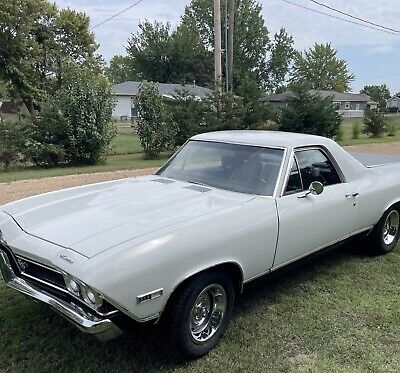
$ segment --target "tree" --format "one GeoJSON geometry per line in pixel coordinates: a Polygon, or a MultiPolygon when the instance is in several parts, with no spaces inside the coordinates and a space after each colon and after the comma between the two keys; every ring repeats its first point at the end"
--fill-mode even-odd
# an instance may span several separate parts
{"type": "Polygon", "coordinates": [[[322,98],[318,95],[314,95],[310,93],[307,87],[298,87],[295,91],[293,97],[289,99],[287,106],[283,108],[278,121],[279,129],[283,131],[296,132],[301,133],[318,135],[328,137],[332,137],[336,135],[341,123],[341,116],[337,113],[330,97],[322,98]]]}
{"type": "Polygon", "coordinates": [[[6,120],[7,119],[0,118],[0,161],[4,166],[5,170],[9,170],[12,163],[20,159],[24,148],[27,136],[25,127],[19,123],[13,123],[6,120]]]}
{"type": "Polygon", "coordinates": [[[379,86],[377,85],[368,85],[363,88],[360,92],[361,93],[369,95],[373,101],[377,102],[380,110],[386,110],[386,100],[387,100],[392,97],[391,96],[390,92],[386,84],[384,84],[379,86]]]}
{"type": "MultiPolygon", "coordinates": [[[[236,0],[235,25],[234,64],[234,85],[239,86],[241,82],[248,74],[261,86],[263,81],[263,76],[265,69],[267,51],[269,42],[268,31],[261,13],[262,7],[259,3],[254,0],[236,0]]],[[[199,35],[204,48],[208,53],[214,49],[214,28],[212,0],[192,0],[190,4],[185,8],[185,12],[182,18],[182,25],[193,33],[199,35]]],[[[208,79],[211,83],[213,80],[212,69],[208,79]]],[[[226,50],[225,41],[223,41],[222,48],[226,50]]],[[[222,8],[226,5],[222,0],[222,8]]]]}
{"type": "Polygon", "coordinates": [[[128,56],[129,64],[139,74],[142,79],[150,81],[156,81],[162,83],[192,83],[195,81],[201,85],[206,85],[212,82],[213,61],[211,51],[207,51],[203,45],[199,36],[196,32],[185,25],[181,25],[173,32],[169,23],[165,24],[158,22],[153,23],[146,21],[139,25],[140,30],[136,33],[132,35],[128,42],[127,52],[128,56]]]}
{"type": "Polygon", "coordinates": [[[96,164],[106,155],[111,145],[111,141],[115,134],[115,130],[111,120],[112,110],[114,106],[114,99],[108,79],[100,73],[95,73],[88,67],[77,66],[73,63],[67,63],[65,68],[62,86],[53,97],[49,98],[43,106],[42,118],[32,118],[32,127],[33,131],[32,140],[29,152],[33,161],[39,164],[48,163],[56,164],[63,161],[72,164],[96,164]]]}
{"type": "Polygon", "coordinates": [[[294,53],[294,40],[292,36],[288,34],[284,28],[281,28],[279,32],[275,34],[270,50],[270,57],[267,63],[264,79],[267,91],[273,93],[282,88],[285,82],[286,76],[289,72],[294,53]]]}
{"type": "Polygon", "coordinates": [[[106,70],[108,76],[111,82],[114,84],[120,83],[126,81],[133,81],[140,80],[140,75],[136,72],[131,59],[127,56],[115,55],[110,61],[109,65],[106,70]]]}
{"type": "Polygon", "coordinates": [[[339,92],[344,92],[350,90],[350,84],[355,78],[353,74],[349,73],[348,67],[346,61],[337,57],[337,51],[332,47],[330,43],[324,44],[315,43],[313,47],[303,52],[298,52],[295,54],[294,65],[292,71],[291,83],[295,85],[300,84],[307,85],[309,89],[324,90],[331,90],[339,92]]]}
{"type": "Polygon", "coordinates": [[[172,143],[175,133],[175,126],[174,126],[169,112],[162,98],[159,93],[158,86],[152,82],[147,82],[142,84],[141,85],[135,103],[140,113],[140,117],[137,123],[137,132],[146,157],[149,158],[156,158],[166,147],[168,145],[172,143]]]}
{"type": "Polygon", "coordinates": [[[367,107],[364,114],[364,125],[363,132],[373,137],[379,137],[383,135],[387,129],[387,118],[380,112],[376,110],[373,110],[367,107]]]}
{"type": "Polygon", "coordinates": [[[99,61],[95,54],[97,47],[94,36],[89,30],[89,19],[85,14],[69,9],[58,10],[56,6],[46,0],[15,0],[11,1],[3,1],[0,8],[0,78],[10,83],[13,89],[12,95],[23,99],[29,110],[33,113],[34,104],[39,105],[47,96],[52,94],[60,87],[63,76],[63,63],[66,59],[71,60],[80,65],[91,64],[92,67],[99,67],[99,61]]]}
{"type": "Polygon", "coordinates": [[[8,98],[8,91],[6,83],[0,80],[0,100],[3,100],[8,98]]]}

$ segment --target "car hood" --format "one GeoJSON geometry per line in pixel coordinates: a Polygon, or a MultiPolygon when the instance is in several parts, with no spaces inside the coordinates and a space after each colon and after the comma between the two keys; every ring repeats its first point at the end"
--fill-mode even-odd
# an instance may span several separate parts
{"type": "Polygon", "coordinates": [[[134,179],[126,179],[64,190],[33,197],[3,206],[2,210],[9,214],[26,233],[63,247],[71,249],[89,258],[119,244],[166,227],[243,203],[254,198],[254,196],[215,189],[182,182],[165,179],[153,175],[134,179]]]}

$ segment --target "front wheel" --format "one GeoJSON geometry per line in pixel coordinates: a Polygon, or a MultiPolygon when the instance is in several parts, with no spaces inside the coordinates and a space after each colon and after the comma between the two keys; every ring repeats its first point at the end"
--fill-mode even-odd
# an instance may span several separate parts
{"type": "Polygon", "coordinates": [[[166,330],[174,353],[189,358],[198,358],[206,354],[217,345],[227,327],[232,314],[233,309],[235,292],[232,282],[228,276],[223,273],[215,272],[206,272],[195,277],[186,284],[176,295],[173,300],[173,304],[170,304],[169,315],[167,319],[166,330]]]}
{"type": "Polygon", "coordinates": [[[393,207],[386,211],[377,225],[374,229],[371,235],[372,240],[371,247],[375,253],[379,255],[386,254],[394,250],[399,240],[400,236],[400,213],[398,207],[393,207]]]}

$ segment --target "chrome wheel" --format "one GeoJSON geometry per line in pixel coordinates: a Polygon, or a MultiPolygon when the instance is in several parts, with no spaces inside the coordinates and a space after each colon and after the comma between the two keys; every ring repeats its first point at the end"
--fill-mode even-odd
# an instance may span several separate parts
{"type": "Polygon", "coordinates": [[[399,213],[397,210],[392,210],[389,214],[386,219],[383,230],[383,240],[386,245],[391,245],[395,240],[397,236],[399,229],[400,220],[399,213]]]}
{"type": "Polygon", "coordinates": [[[195,302],[190,314],[190,336],[193,342],[197,344],[204,344],[215,334],[221,325],[227,308],[227,296],[224,288],[218,284],[213,284],[208,286],[200,293],[195,302]]]}

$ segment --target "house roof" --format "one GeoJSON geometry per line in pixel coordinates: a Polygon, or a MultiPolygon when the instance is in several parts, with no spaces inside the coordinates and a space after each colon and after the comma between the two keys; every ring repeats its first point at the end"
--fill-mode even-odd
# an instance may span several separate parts
{"type": "Polygon", "coordinates": [[[23,105],[24,105],[22,101],[20,100],[16,101],[6,101],[0,102],[0,113],[7,114],[16,114],[20,113],[21,107],[23,105]]]}
{"type": "MultiPolygon", "coordinates": [[[[310,90],[311,94],[318,95],[323,98],[332,97],[332,100],[336,102],[359,102],[374,103],[368,95],[364,94],[345,93],[341,93],[333,91],[325,90],[310,90]]],[[[286,102],[290,98],[295,96],[295,93],[291,91],[287,91],[282,93],[273,95],[266,95],[263,100],[267,102],[286,102]]]]}
{"type": "MultiPolygon", "coordinates": [[[[211,94],[211,90],[207,88],[199,86],[193,85],[171,84],[157,83],[160,95],[167,98],[172,98],[176,95],[178,91],[186,90],[187,91],[194,96],[202,98],[210,94],[211,94]]],[[[127,81],[122,83],[116,84],[112,87],[116,95],[127,96],[135,96],[138,94],[140,86],[143,82],[131,81],[127,81]]]]}

